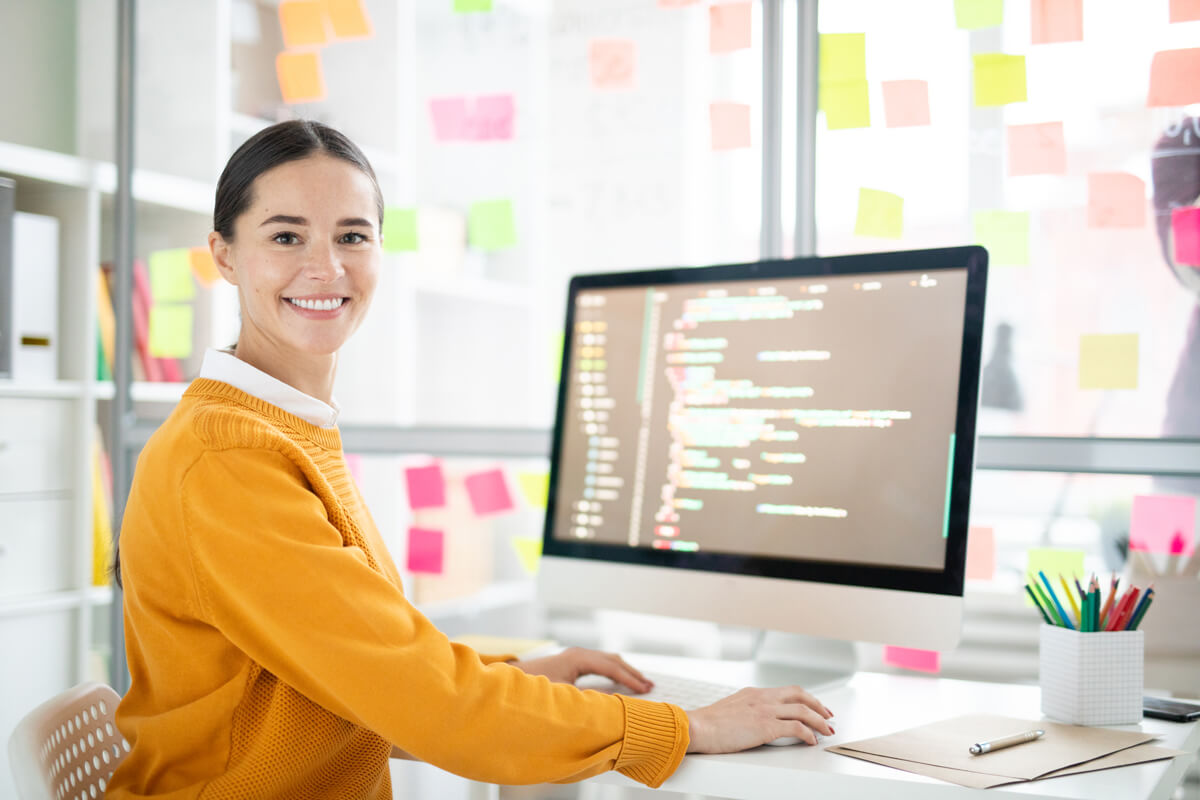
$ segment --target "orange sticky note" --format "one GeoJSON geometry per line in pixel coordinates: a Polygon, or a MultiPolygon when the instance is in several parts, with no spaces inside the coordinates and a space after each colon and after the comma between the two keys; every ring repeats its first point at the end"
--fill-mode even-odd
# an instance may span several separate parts
{"type": "Polygon", "coordinates": [[[1088,174],[1088,226],[1092,228],[1143,227],[1147,220],[1145,184],[1142,179],[1129,173],[1117,172],[1106,172],[1088,174]]]}
{"type": "Polygon", "coordinates": [[[281,52],[276,57],[277,76],[283,100],[287,103],[300,103],[324,100],[327,95],[319,53],[315,52],[281,52]]]}
{"type": "Polygon", "coordinates": [[[992,580],[995,574],[996,552],[994,528],[985,526],[970,526],[968,533],[966,560],[966,579],[992,580]]]}
{"type": "Polygon", "coordinates": [[[709,10],[710,28],[710,53],[724,53],[752,47],[752,2],[734,2],[711,6],[709,10]]]}
{"type": "Polygon", "coordinates": [[[1195,497],[1182,495],[1135,495],[1131,515],[1129,548],[1136,550],[1190,556],[1194,551],[1194,535],[1197,501],[1195,497]]]}
{"type": "Polygon", "coordinates": [[[373,35],[373,28],[361,0],[323,0],[324,9],[333,31],[333,38],[340,41],[371,38],[373,35]]]}
{"type": "Polygon", "coordinates": [[[1176,264],[1196,266],[1200,266],[1200,207],[1193,206],[1172,209],[1171,225],[1174,248],[1173,256],[1176,264]]]}
{"type": "Polygon", "coordinates": [[[1031,44],[1082,41],[1083,35],[1083,17],[1082,0],[1032,0],[1031,11],[1031,44]]]}
{"type": "Polygon", "coordinates": [[[930,117],[928,83],[923,80],[896,80],[882,82],[885,118],[886,127],[902,127],[930,125],[930,117]]]}
{"type": "Polygon", "coordinates": [[[325,26],[325,11],[324,4],[318,0],[284,0],[279,4],[278,13],[285,47],[290,49],[300,47],[324,45],[327,41],[325,26]]]}
{"type": "Polygon", "coordinates": [[[1080,336],[1079,361],[1079,389],[1137,389],[1139,365],[1139,334],[1085,334],[1080,336]]]}
{"type": "Polygon", "coordinates": [[[940,655],[939,651],[933,651],[891,646],[884,646],[883,661],[888,664],[906,669],[930,673],[940,673],[940,655]]]}
{"type": "Polygon", "coordinates": [[[635,44],[632,40],[622,39],[595,39],[589,43],[589,56],[591,81],[593,88],[604,89],[629,89],[634,87],[636,52],[635,44]]]}
{"type": "Polygon", "coordinates": [[[189,249],[189,260],[191,272],[202,286],[209,287],[213,285],[221,278],[208,247],[194,247],[189,249]]]}
{"type": "Polygon", "coordinates": [[[415,573],[442,574],[444,567],[444,532],[441,530],[411,527],[408,532],[407,555],[406,564],[408,571],[415,573]]]}
{"type": "Polygon", "coordinates": [[[1008,158],[1009,176],[1015,176],[1045,174],[1066,174],[1066,153],[1063,122],[1051,122],[1025,125],[1010,125],[1007,129],[1008,158]]]}
{"type": "Polygon", "coordinates": [[[998,106],[1027,100],[1027,88],[1025,56],[1000,53],[979,53],[972,56],[973,66],[974,104],[978,107],[998,106]]]}
{"type": "Polygon", "coordinates": [[[1172,23],[1200,20],[1200,0],[1170,0],[1169,9],[1169,22],[1172,23]]]}
{"type": "Polygon", "coordinates": [[[890,192],[860,187],[854,233],[858,236],[870,236],[897,239],[903,236],[903,198],[890,192]]]}
{"type": "Polygon", "coordinates": [[[751,144],[751,129],[750,106],[746,104],[722,102],[710,103],[711,144],[713,150],[723,150],[741,148],[749,148],[751,144]]]}
{"type": "Polygon", "coordinates": [[[1200,102],[1200,47],[1176,50],[1160,51],[1154,55],[1151,65],[1150,85],[1147,102],[1149,107],[1174,106],[1181,106],[1200,102]]]}

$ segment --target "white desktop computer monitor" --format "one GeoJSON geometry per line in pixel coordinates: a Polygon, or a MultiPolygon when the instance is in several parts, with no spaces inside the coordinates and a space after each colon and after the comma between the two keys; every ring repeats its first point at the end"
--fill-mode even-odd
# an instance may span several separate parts
{"type": "Polygon", "coordinates": [[[820,637],[938,650],[951,649],[959,640],[988,254],[979,246],[576,276],[570,283],[538,594],[547,604],[619,609],[820,637]]]}

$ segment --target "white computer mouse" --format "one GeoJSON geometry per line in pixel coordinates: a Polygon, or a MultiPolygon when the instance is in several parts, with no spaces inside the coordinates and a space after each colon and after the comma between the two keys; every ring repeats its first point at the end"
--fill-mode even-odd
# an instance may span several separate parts
{"type": "Polygon", "coordinates": [[[803,740],[797,737],[783,736],[767,742],[766,745],[773,746],[784,746],[797,744],[802,742],[803,740]]]}

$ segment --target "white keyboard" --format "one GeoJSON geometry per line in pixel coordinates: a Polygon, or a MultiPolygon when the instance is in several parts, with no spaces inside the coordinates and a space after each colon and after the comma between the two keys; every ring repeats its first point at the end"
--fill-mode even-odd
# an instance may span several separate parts
{"type": "Polygon", "coordinates": [[[688,678],[674,674],[643,671],[644,675],[654,683],[654,688],[648,693],[635,695],[627,687],[619,686],[614,689],[615,693],[628,694],[647,700],[671,703],[685,710],[691,710],[709,705],[737,691],[737,687],[688,678]]]}

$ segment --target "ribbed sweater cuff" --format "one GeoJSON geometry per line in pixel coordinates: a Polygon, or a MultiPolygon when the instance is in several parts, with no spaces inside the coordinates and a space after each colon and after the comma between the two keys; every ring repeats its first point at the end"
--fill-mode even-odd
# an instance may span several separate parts
{"type": "Polygon", "coordinates": [[[618,695],[624,704],[626,721],[624,743],[614,769],[628,777],[656,789],[675,771],[686,752],[689,742],[687,715],[677,706],[618,695]]]}

